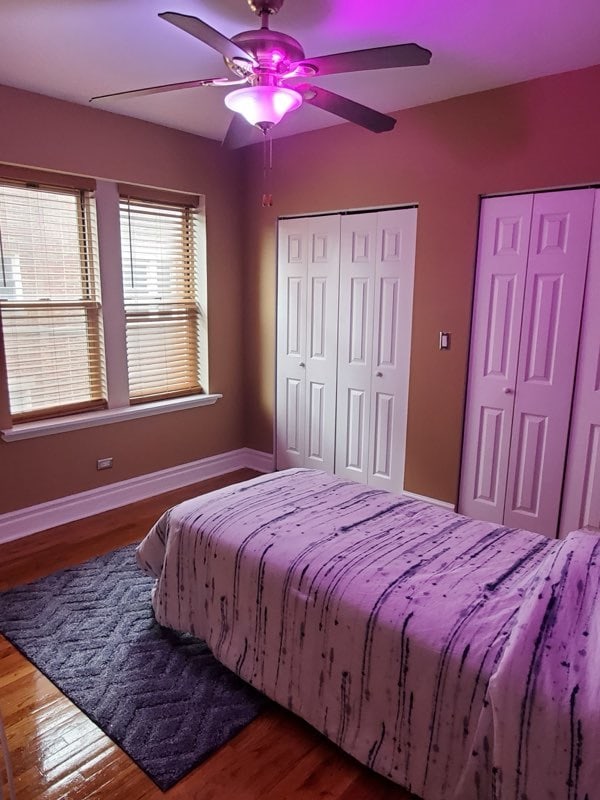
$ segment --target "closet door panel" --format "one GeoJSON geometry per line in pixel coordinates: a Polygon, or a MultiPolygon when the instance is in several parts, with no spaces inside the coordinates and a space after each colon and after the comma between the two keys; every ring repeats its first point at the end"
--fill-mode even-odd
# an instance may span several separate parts
{"type": "Polygon", "coordinates": [[[594,214],[582,325],[579,361],[577,371],[571,431],[568,451],[563,506],[559,535],[564,536],[570,531],[585,527],[600,530],[600,217],[600,190],[596,190],[594,214]]]}
{"type": "Polygon", "coordinates": [[[469,376],[466,410],[459,509],[461,513],[479,519],[501,523],[503,519],[507,481],[512,421],[516,385],[520,330],[525,288],[533,203],[533,195],[518,195],[509,197],[487,198],[482,201],[471,336],[469,376]]]}
{"type": "Polygon", "coordinates": [[[565,457],[587,263],[594,192],[589,189],[535,195],[531,239],[521,333],[504,520],[505,524],[541,533],[551,537],[556,536],[565,457]]]}
{"type": "Polygon", "coordinates": [[[350,479],[366,483],[369,476],[369,447],[371,404],[371,385],[373,338],[373,299],[377,242],[377,223],[376,214],[342,216],[341,223],[338,372],[338,395],[335,472],[350,479]]]}
{"type": "Polygon", "coordinates": [[[322,217],[308,218],[307,223],[308,262],[307,269],[307,347],[306,370],[306,466],[333,472],[335,455],[335,430],[337,378],[339,262],[340,220],[339,214],[322,217]]]}
{"type": "Polygon", "coordinates": [[[277,351],[277,395],[276,464],[279,469],[304,466],[306,454],[306,331],[307,295],[308,229],[307,219],[297,220],[281,220],[279,224],[278,244],[277,351]]]}
{"type": "Polygon", "coordinates": [[[377,213],[377,250],[375,266],[373,355],[371,373],[371,392],[369,452],[369,485],[401,493],[404,480],[411,333],[417,210],[413,209],[399,209],[377,213]]]}

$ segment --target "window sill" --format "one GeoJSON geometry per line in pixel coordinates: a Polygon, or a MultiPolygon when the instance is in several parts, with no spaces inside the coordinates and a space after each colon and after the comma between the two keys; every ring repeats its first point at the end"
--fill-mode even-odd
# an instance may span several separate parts
{"type": "Polygon", "coordinates": [[[3,440],[7,442],[62,433],[70,431],[119,422],[207,405],[212,405],[222,398],[222,394],[204,394],[159,401],[118,408],[83,413],[61,418],[57,418],[17,425],[12,428],[0,431],[3,440]]]}

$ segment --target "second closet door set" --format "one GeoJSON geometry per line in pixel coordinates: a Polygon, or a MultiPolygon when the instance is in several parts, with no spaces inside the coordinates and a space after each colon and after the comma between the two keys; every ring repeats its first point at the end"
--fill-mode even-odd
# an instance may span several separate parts
{"type": "Polygon", "coordinates": [[[416,208],[407,208],[387,211],[281,220],[279,224],[277,330],[277,467],[306,466],[323,469],[371,485],[400,492],[403,488],[416,228],[416,208]]]}
{"type": "MultiPolygon", "coordinates": [[[[555,536],[558,528],[575,382],[580,395],[572,425],[580,441],[576,445],[572,434],[569,449],[569,473],[564,505],[571,507],[569,529],[593,523],[600,527],[600,435],[596,457],[587,439],[600,429],[599,391],[594,398],[586,386],[600,380],[600,361],[597,341],[585,343],[588,336],[600,339],[597,287],[600,265],[590,248],[595,190],[575,190],[484,199],[482,203],[461,478],[460,511],[468,516],[555,536]],[[576,483],[586,470],[593,473],[586,501],[584,488],[576,483]],[[581,360],[577,368],[581,328],[582,336],[581,360]],[[585,293],[587,314],[581,327],[585,293]],[[587,501],[588,513],[579,512],[587,501]]],[[[600,219],[600,202],[596,201],[596,218],[600,219]]]]}

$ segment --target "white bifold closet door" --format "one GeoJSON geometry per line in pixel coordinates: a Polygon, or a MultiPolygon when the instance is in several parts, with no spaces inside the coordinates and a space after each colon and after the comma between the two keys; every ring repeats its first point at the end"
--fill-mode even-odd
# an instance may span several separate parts
{"type": "Polygon", "coordinates": [[[483,199],[481,208],[476,283],[473,309],[468,392],[467,396],[459,510],[468,516],[493,522],[503,522],[506,493],[511,433],[519,350],[519,335],[523,306],[533,203],[532,195],[483,199]]]}
{"type": "Polygon", "coordinates": [[[402,491],[404,476],[416,228],[416,208],[406,208],[386,211],[280,220],[278,248],[276,465],[280,469],[305,466],[317,468],[392,491],[402,491]]]}
{"type": "Polygon", "coordinates": [[[397,491],[403,488],[405,456],[416,229],[416,208],[343,216],[341,222],[337,431],[336,436],[336,474],[377,487],[397,491]]]}
{"type": "Polygon", "coordinates": [[[306,466],[334,472],[335,436],[339,255],[339,214],[330,216],[280,220],[279,226],[278,324],[276,457],[279,469],[306,466]]]}
{"type": "Polygon", "coordinates": [[[590,189],[485,199],[482,206],[463,455],[460,504],[462,514],[556,536],[586,273],[594,193],[590,189]]]}
{"type": "Polygon", "coordinates": [[[600,530],[600,190],[596,190],[594,214],[580,346],[571,429],[568,452],[564,494],[560,528],[560,535],[564,536],[570,531],[585,527],[600,530]]]}

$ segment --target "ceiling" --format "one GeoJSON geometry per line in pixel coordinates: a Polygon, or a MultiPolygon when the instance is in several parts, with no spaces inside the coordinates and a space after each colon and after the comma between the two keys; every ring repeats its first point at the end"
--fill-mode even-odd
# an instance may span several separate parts
{"type": "MultiPolygon", "coordinates": [[[[307,57],[413,41],[433,51],[431,65],[323,77],[313,82],[378,110],[389,112],[451,97],[600,63],[600,0],[382,0],[378,3],[361,0],[286,0],[281,12],[271,20],[271,28],[285,32],[302,42],[307,57]]],[[[197,16],[227,36],[260,26],[245,0],[0,0],[0,83],[84,104],[93,96],[159,84],[228,75],[220,54],[156,16],[159,11],[174,11],[197,16]]],[[[232,113],[223,104],[226,88],[205,87],[143,97],[102,101],[97,107],[216,139],[224,138],[232,113]]],[[[305,106],[287,116],[273,132],[279,137],[340,123],[339,118],[317,108],[305,106]]]]}

